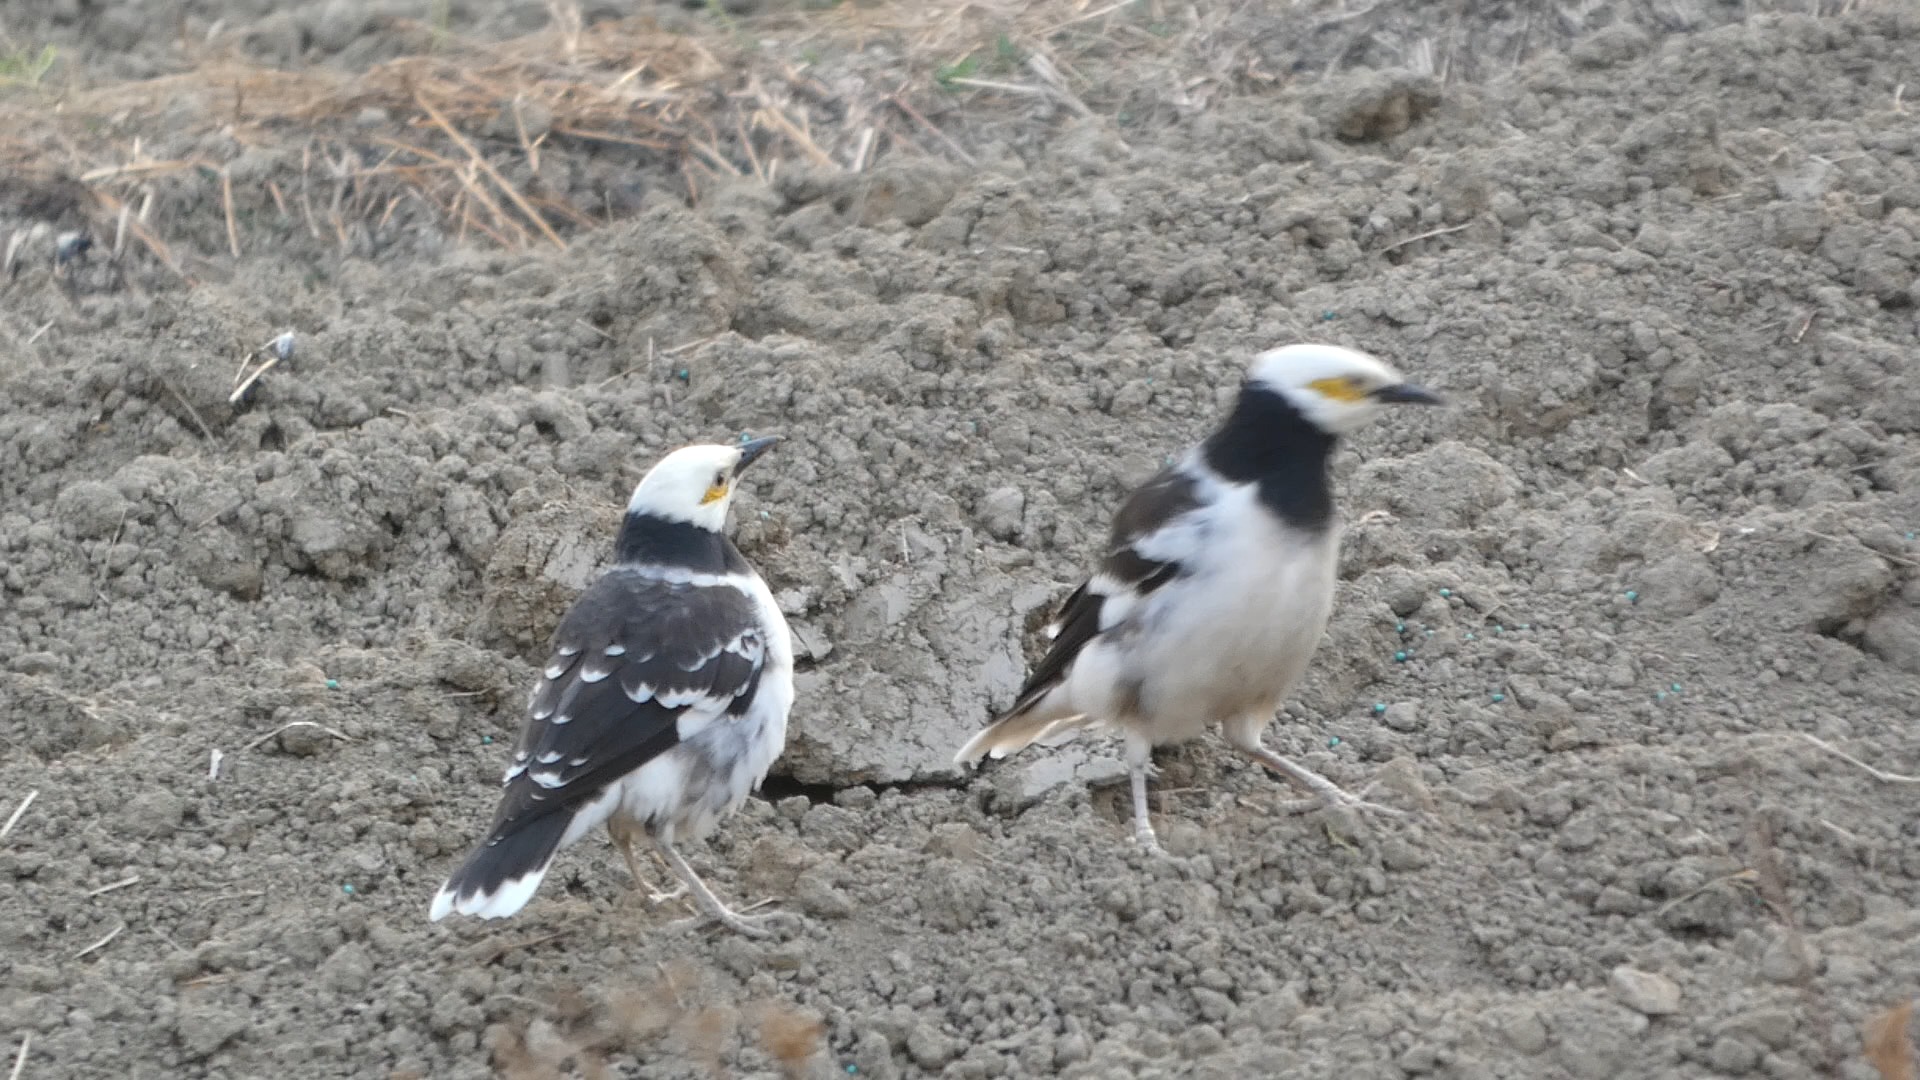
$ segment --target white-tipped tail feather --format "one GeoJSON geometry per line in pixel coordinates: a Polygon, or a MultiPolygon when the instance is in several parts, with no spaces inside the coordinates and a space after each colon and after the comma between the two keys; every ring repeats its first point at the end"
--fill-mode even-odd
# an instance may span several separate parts
{"type": "Polygon", "coordinates": [[[488,919],[504,918],[516,914],[532,899],[551,865],[551,858],[545,864],[520,876],[501,881],[489,891],[471,893],[463,897],[459,896],[455,885],[451,881],[436,894],[430,909],[430,921],[437,922],[449,914],[454,913],[488,919]]]}
{"type": "Polygon", "coordinates": [[[559,850],[573,842],[589,828],[604,820],[610,808],[610,800],[602,799],[587,805],[585,816],[560,810],[520,823],[519,828],[496,832],[475,848],[440,888],[430,906],[429,919],[436,922],[452,912],[492,919],[514,915],[531,900],[559,850]]]}
{"type": "Polygon", "coordinates": [[[1003,717],[976,733],[956,754],[954,760],[959,765],[975,764],[984,757],[1000,760],[1032,744],[1058,745],[1047,740],[1057,738],[1063,741],[1092,720],[1081,713],[1068,713],[1048,700],[1061,695],[1056,691],[1026,709],[1003,717]],[[1061,739],[1063,729],[1069,733],[1061,739]]]}

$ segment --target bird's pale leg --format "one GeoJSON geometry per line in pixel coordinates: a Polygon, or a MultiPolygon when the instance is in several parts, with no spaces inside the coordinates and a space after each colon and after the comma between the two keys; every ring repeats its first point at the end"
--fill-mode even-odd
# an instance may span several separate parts
{"type": "Polygon", "coordinates": [[[770,932],[766,925],[780,917],[776,915],[747,916],[734,912],[718,899],[671,844],[658,837],[653,837],[654,844],[663,859],[683,883],[684,887],[707,917],[741,934],[752,937],[766,937],[770,932]]]}
{"type": "Polygon", "coordinates": [[[631,829],[609,821],[608,826],[609,836],[622,855],[636,888],[644,891],[650,902],[657,905],[685,896],[688,890],[684,883],[668,892],[659,892],[641,872],[632,844],[633,834],[631,829]]]}
{"type": "Polygon", "coordinates": [[[1368,801],[1364,797],[1365,789],[1360,796],[1350,793],[1326,778],[1261,746],[1239,748],[1241,752],[1272,771],[1282,774],[1316,795],[1317,799],[1296,801],[1285,805],[1284,809],[1290,812],[1301,812],[1318,808],[1346,808],[1371,811],[1394,816],[1403,814],[1399,809],[1368,801]]]}
{"type": "Polygon", "coordinates": [[[1151,854],[1164,856],[1165,852],[1159,844],[1150,819],[1148,792],[1148,781],[1151,770],[1151,744],[1144,739],[1129,736],[1126,741],[1134,820],[1134,839],[1143,850],[1151,854]]]}
{"type": "Polygon", "coordinates": [[[1392,816],[1401,816],[1402,810],[1365,800],[1366,788],[1357,796],[1348,792],[1321,775],[1295,763],[1265,747],[1259,735],[1264,722],[1243,722],[1226,724],[1224,732],[1229,743],[1238,751],[1272,771],[1286,777],[1315,795],[1315,799],[1292,802],[1281,807],[1287,812],[1296,813],[1314,809],[1346,809],[1371,811],[1392,816]]]}

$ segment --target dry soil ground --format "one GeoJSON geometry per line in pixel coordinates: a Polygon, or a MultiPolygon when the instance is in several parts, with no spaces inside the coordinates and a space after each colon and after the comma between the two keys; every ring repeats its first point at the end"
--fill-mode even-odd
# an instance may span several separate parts
{"type": "Polygon", "coordinates": [[[0,819],[0,1068],[21,1077],[996,1076],[1903,1077],[1904,1031],[1872,1021],[1920,989],[1920,376],[1920,14],[1889,3],[1089,4],[639,10],[611,4],[13,0],[0,17],[0,241],[0,819]],[[1454,408],[1384,423],[1345,451],[1337,473],[1350,528],[1339,611],[1310,678],[1269,741],[1421,814],[1359,831],[1274,811],[1291,793],[1210,743],[1165,755],[1158,816],[1175,862],[1131,851],[1111,746],[1095,741],[959,777],[947,756],[1015,687],[1039,616],[1072,585],[1123,490],[1208,425],[1252,350],[1309,336],[1377,350],[1453,397],[1454,408]],[[425,922],[427,898],[484,819],[540,639],[607,550],[618,504],[643,467],[676,443],[772,431],[791,439],[753,478],[739,532],[791,614],[805,652],[793,741],[766,793],[694,858],[730,897],[777,897],[807,923],[774,943],[665,933],[599,838],[564,856],[539,899],[509,925],[425,922]],[[232,403],[249,350],[291,328],[297,350],[232,403]]]}

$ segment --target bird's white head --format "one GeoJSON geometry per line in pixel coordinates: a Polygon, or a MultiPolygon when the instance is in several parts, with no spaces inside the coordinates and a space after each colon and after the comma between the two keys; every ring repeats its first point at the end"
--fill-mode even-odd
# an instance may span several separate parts
{"type": "Polygon", "coordinates": [[[733,445],[699,444],[678,448],[657,463],[637,485],[628,504],[628,514],[642,514],[670,521],[685,522],[714,532],[723,529],[737,478],[744,469],[780,441],[780,436],[768,436],[733,445]]]}
{"type": "Polygon", "coordinates": [[[1264,389],[1279,395],[1315,426],[1331,435],[1346,435],[1370,423],[1390,404],[1441,404],[1440,396],[1407,381],[1392,366],[1377,358],[1357,350],[1329,344],[1305,343],[1269,350],[1256,357],[1248,372],[1248,388],[1264,389]]]}

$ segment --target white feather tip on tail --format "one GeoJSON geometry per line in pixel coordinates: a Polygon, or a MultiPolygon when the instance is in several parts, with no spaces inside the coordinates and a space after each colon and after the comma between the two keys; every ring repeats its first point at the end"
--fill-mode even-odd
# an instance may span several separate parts
{"type": "Polygon", "coordinates": [[[502,882],[490,892],[483,892],[460,898],[451,880],[434,897],[429,914],[429,922],[439,922],[448,914],[456,913],[486,919],[504,918],[516,914],[532,899],[548,868],[543,866],[536,870],[502,882]]]}
{"type": "Polygon", "coordinates": [[[1035,743],[1051,746],[1067,741],[1091,721],[1082,714],[1059,716],[1041,709],[1034,709],[1027,712],[1004,717],[975,734],[955,756],[955,764],[972,765],[983,757],[1000,760],[1035,743]]]}
{"type": "Polygon", "coordinates": [[[992,729],[988,728],[977,733],[954,755],[953,762],[960,767],[975,765],[987,751],[984,745],[988,738],[992,729]]]}

